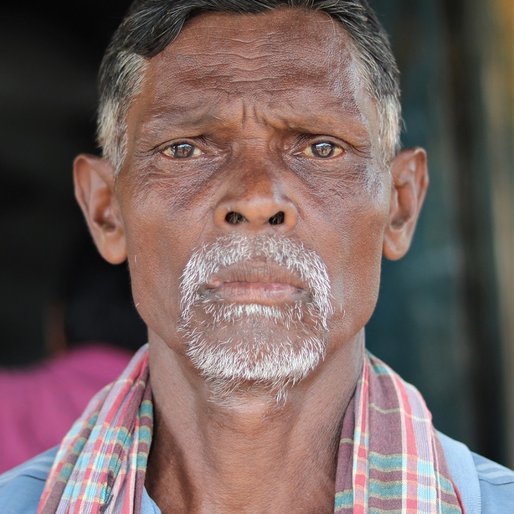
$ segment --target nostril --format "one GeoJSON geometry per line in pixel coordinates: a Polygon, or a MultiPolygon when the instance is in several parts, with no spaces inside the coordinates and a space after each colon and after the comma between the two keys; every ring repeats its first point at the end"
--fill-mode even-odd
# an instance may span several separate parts
{"type": "Polygon", "coordinates": [[[225,221],[229,224],[235,225],[249,221],[243,215],[237,212],[233,211],[227,213],[225,217],[225,221]]]}
{"type": "Polygon", "coordinates": [[[269,218],[268,222],[272,225],[279,225],[284,223],[285,219],[285,214],[282,210],[276,213],[276,214],[269,218]]]}

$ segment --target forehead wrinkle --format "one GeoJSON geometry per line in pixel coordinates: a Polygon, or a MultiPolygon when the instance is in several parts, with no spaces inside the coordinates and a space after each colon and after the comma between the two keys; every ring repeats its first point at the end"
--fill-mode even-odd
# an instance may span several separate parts
{"type": "Polygon", "coordinates": [[[304,86],[297,89],[289,87],[267,89],[261,88],[257,91],[252,85],[256,82],[247,80],[245,84],[251,86],[236,90],[233,83],[228,89],[203,86],[201,100],[196,99],[196,95],[190,95],[187,88],[181,93],[171,96],[167,90],[153,92],[152,98],[146,104],[140,120],[144,132],[158,131],[169,126],[196,129],[207,129],[233,122],[240,124],[243,118],[248,118],[248,111],[261,121],[267,120],[265,124],[293,127],[304,127],[306,132],[316,131],[315,127],[325,127],[325,130],[336,130],[350,125],[361,135],[360,126],[368,128],[366,119],[356,102],[353,94],[334,95],[328,90],[315,84],[310,89],[304,86]],[[165,96],[167,101],[161,102],[165,96]]]}
{"type": "Polygon", "coordinates": [[[269,78],[294,72],[309,73],[309,69],[302,67],[302,55],[316,55],[316,60],[309,59],[310,73],[314,78],[341,59],[346,63],[351,59],[349,49],[353,49],[351,39],[342,26],[336,25],[334,20],[326,13],[309,11],[299,8],[284,7],[257,14],[211,13],[201,14],[189,20],[175,40],[161,53],[150,60],[157,65],[166,59],[173,62],[173,73],[185,75],[189,72],[204,73],[209,77],[219,73],[221,67],[225,69],[223,78],[228,79],[240,72],[256,72],[270,67],[269,78]],[[292,52],[281,51],[285,44],[292,52]]]}
{"type": "Polygon", "coordinates": [[[338,119],[343,116],[354,124],[358,122],[369,131],[369,98],[362,99],[363,86],[356,60],[355,51],[347,32],[326,14],[315,22],[323,25],[314,31],[310,12],[308,30],[303,31],[282,22],[287,29],[284,34],[268,29],[267,25],[258,25],[249,32],[239,23],[232,23],[236,16],[238,20],[246,16],[230,14],[224,15],[232,21],[228,35],[223,34],[224,27],[217,23],[206,23],[214,14],[208,14],[193,18],[186,26],[177,39],[162,52],[152,58],[145,79],[148,95],[144,122],[156,127],[169,122],[196,124],[215,124],[221,121],[229,123],[231,115],[234,122],[240,114],[230,110],[238,99],[248,99],[258,111],[281,123],[296,119],[301,114],[308,115],[307,108],[311,113],[309,123],[318,119],[338,119]],[[287,42],[289,51],[283,52],[279,41],[287,42]],[[198,93],[200,100],[195,102],[195,95],[190,92],[198,93]],[[192,30],[194,21],[199,31],[192,30]],[[309,59],[303,60],[302,55],[310,55],[309,59]],[[218,41],[215,45],[206,42],[218,41]]]}
{"type": "MultiPolygon", "coordinates": [[[[225,85],[241,84],[256,85],[263,89],[278,91],[292,87],[283,88],[279,79],[296,76],[317,81],[322,77],[329,79],[325,85],[340,92],[346,106],[354,112],[357,108],[355,97],[356,91],[349,91],[350,86],[356,89],[361,87],[355,63],[354,50],[349,34],[325,13],[319,13],[319,19],[309,11],[306,26],[291,31],[292,21],[282,19],[278,25],[286,30],[278,31],[274,23],[272,31],[267,25],[247,26],[242,28],[240,23],[233,23],[234,19],[250,19],[254,22],[271,14],[247,15],[211,13],[192,18],[177,40],[169,46],[170,53],[175,54],[175,66],[177,75],[185,76],[192,72],[202,77],[204,87],[218,87],[227,92],[234,92],[225,85]],[[296,56],[281,50],[285,43],[298,50],[296,56]],[[316,55],[316,59],[310,59],[308,67],[304,65],[302,54],[316,55]],[[227,26],[220,23],[209,23],[211,19],[233,22],[227,26]],[[248,38],[248,33],[255,35],[248,38]]],[[[302,14],[302,9],[294,9],[298,14],[302,14]]],[[[277,18],[275,9],[272,14],[277,18]]]]}
{"type": "Polygon", "coordinates": [[[211,58],[230,59],[239,59],[244,62],[262,58],[267,58],[287,64],[291,62],[291,56],[278,50],[286,43],[299,48],[309,45],[308,51],[317,52],[321,47],[320,59],[325,61],[341,51],[341,43],[347,43],[350,39],[343,27],[339,25],[326,13],[296,8],[283,7],[262,13],[254,14],[219,13],[205,13],[191,19],[187,22],[179,35],[170,45],[184,64],[189,60],[194,64],[208,65],[211,58]]]}
{"type": "Polygon", "coordinates": [[[226,62],[195,62],[185,58],[177,66],[174,61],[172,68],[164,68],[161,74],[163,80],[152,89],[155,102],[169,101],[170,92],[166,85],[173,84],[172,89],[177,90],[175,84],[186,89],[203,92],[212,91],[221,95],[231,95],[248,93],[252,95],[284,93],[295,90],[297,84],[300,83],[300,90],[309,81],[317,91],[317,95],[327,93],[337,97],[339,104],[353,113],[357,111],[356,95],[360,85],[353,69],[351,56],[339,56],[345,60],[336,66],[328,67],[322,62],[307,66],[301,61],[282,57],[279,62],[272,61],[262,58],[244,58],[244,63],[231,61],[232,55],[225,55],[221,58],[226,62]]]}
{"type": "MultiPolygon", "coordinates": [[[[239,101],[253,103],[257,110],[282,112],[283,116],[300,114],[306,117],[317,117],[321,115],[330,117],[359,118],[362,114],[354,95],[348,94],[334,94],[326,88],[315,84],[309,88],[305,87],[261,88],[257,90],[253,88],[238,91],[233,88],[225,89],[215,86],[204,86],[201,90],[202,94],[211,93],[207,98],[197,99],[196,95],[191,95],[188,90],[175,94],[165,103],[161,103],[160,93],[156,94],[149,103],[144,115],[150,119],[163,119],[167,121],[181,118],[222,119],[224,114],[229,114],[236,106],[239,101]]],[[[243,84],[257,82],[257,80],[248,79],[238,81],[243,84]]],[[[273,76],[264,79],[273,80],[273,76]]],[[[162,94],[169,96],[165,90],[162,94]]]]}
{"type": "Polygon", "coordinates": [[[327,71],[327,56],[323,55],[318,63],[308,66],[299,58],[291,59],[291,55],[285,55],[281,52],[277,51],[255,55],[247,55],[233,51],[226,51],[222,48],[218,52],[212,53],[197,52],[188,54],[181,54],[177,57],[172,57],[173,68],[164,72],[177,81],[184,81],[184,83],[194,80],[216,81],[223,80],[230,82],[245,81],[250,77],[250,81],[261,74],[267,79],[272,80],[289,79],[294,76],[316,80],[323,73],[327,71]]]}

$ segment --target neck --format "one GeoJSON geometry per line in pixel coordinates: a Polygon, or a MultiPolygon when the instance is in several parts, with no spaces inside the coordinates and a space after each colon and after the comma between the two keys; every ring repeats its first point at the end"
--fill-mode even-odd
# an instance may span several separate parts
{"type": "Polygon", "coordinates": [[[155,421],[152,449],[148,466],[146,484],[150,494],[164,512],[224,512],[287,512],[295,504],[295,511],[309,513],[333,512],[334,489],[338,444],[342,418],[354,391],[362,365],[364,337],[362,332],[333,352],[309,377],[287,390],[287,395],[280,401],[266,390],[254,388],[239,388],[232,396],[214,397],[209,385],[194,373],[183,359],[156,337],[150,338],[150,367],[155,409],[155,421]]]}

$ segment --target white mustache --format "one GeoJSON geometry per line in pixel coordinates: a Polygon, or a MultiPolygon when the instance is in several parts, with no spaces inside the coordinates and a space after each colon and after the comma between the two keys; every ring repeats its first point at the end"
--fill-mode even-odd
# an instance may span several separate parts
{"type": "Polygon", "coordinates": [[[311,305],[317,312],[322,324],[326,326],[326,321],[333,310],[331,299],[331,288],[326,265],[319,255],[312,250],[306,249],[303,244],[284,237],[278,237],[261,234],[257,236],[238,235],[220,237],[212,243],[203,245],[193,252],[183,271],[180,287],[182,316],[186,319],[194,305],[201,301],[199,293],[200,288],[205,285],[214,274],[227,267],[248,260],[262,258],[279,266],[300,278],[306,285],[312,299],[311,305]]]}

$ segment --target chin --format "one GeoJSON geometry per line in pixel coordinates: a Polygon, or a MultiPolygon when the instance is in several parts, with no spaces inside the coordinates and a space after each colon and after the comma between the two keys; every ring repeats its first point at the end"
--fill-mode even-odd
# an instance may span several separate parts
{"type": "Polygon", "coordinates": [[[298,305],[280,307],[249,304],[247,305],[211,305],[207,308],[197,308],[181,323],[180,331],[187,354],[192,364],[207,381],[218,384],[225,383],[229,389],[252,385],[265,386],[271,390],[278,390],[296,384],[312,372],[324,359],[327,340],[327,329],[309,309],[304,309],[298,305]]]}

